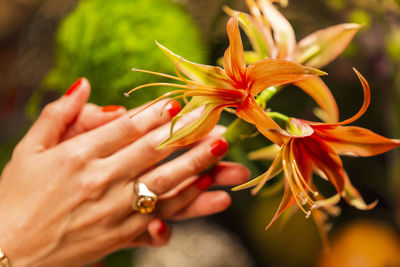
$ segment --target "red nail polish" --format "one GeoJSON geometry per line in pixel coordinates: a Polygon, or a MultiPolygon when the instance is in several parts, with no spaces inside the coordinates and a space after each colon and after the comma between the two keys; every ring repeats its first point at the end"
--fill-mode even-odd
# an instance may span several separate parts
{"type": "Polygon", "coordinates": [[[100,263],[97,263],[91,266],[92,267],[105,267],[105,265],[99,262],[100,263]]]}
{"type": "Polygon", "coordinates": [[[181,106],[179,102],[177,101],[173,101],[167,104],[169,105],[166,106],[166,110],[167,110],[170,116],[170,118],[172,118],[177,115],[180,111],[181,110],[181,106]]]}
{"type": "Polygon", "coordinates": [[[80,78],[76,80],[65,93],[65,95],[69,95],[78,88],[81,84],[83,79],[81,78],[80,78]]]}
{"type": "Polygon", "coordinates": [[[121,109],[124,107],[117,105],[107,105],[109,106],[104,106],[100,109],[104,112],[113,112],[119,109],[121,109]]]}
{"type": "Polygon", "coordinates": [[[228,143],[222,138],[215,141],[211,144],[211,154],[216,157],[223,156],[221,155],[225,154],[228,149],[228,143]]]}
{"type": "Polygon", "coordinates": [[[213,182],[213,181],[212,177],[208,174],[202,174],[198,179],[198,181],[196,183],[197,188],[202,191],[204,191],[208,189],[211,185],[213,182]]]}
{"type": "Polygon", "coordinates": [[[158,234],[162,235],[163,234],[165,233],[167,229],[166,225],[164,221],[160,220],[160,224],[158,230],[158,234]]]}

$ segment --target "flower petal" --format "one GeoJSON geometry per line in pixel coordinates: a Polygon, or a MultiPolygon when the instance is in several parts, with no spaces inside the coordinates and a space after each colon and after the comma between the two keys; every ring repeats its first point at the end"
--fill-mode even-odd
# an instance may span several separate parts
{"type": "Polygon", "coordinates": [[[257,54],[258,60],[263,58],[270,57],[271,51],[273,50],[274,46],[271,33],[269,29],[264,27],[254,18],[248,14],[238,11],[231,9],[224,5],[223,9],[229,16],[233,17],[237,17],[239,24],[244,31],[250,42],[252,47],[257,54]]]}
{"type": "Polygon", "coordinates": [[[285,176],[285,181],[284,192],[283,196],[277,211],[274,216],[266,227],[265,231],[266,230],[268,230],[279,218],[284,211],[285,211],[295,203],[295,200],[290,189],[290,187],[288,184],[286,177],[285,176]]]}
{"type": "Polygon", "coordinates": [[[340,55],[347,46],[354,36],[362,26],[358,24],[350,23],[341,24],[317,31],[306,37],[299,42],[297,46],[297,49],[294,60],[300,64],[317,68],[323,67],[340,55]]]}
{"type": "Polygon", "coordinates": [[[343,198],[351,205],[361,210],[368,210],[372,209],[377,205],[378,201],[379,200],[376,200],[370,204],[367,205],[355,187],[351,184],[350,180],[347,175],[346,173],[345,175],[345,180],[344,189],[342,193],[343,198]]]}
{"type": "Polygon", "coordinates": [[[269,87],[274,86],[296,82],[301,80],[307,78],[311,77],[311,75],[323,75],[327,73],[310,67],[305,67],[295,63],[289,61],[283,60],[267,59],[263,59],[248,66],[247,71],[247,83],[249,84],[250,90],[251,95],[256,95],[262,91],[269,87]]]}
{"type": "Polygon", "coordinates": [[[272,133],[270,130],[273,129],[280,129],[279,125],[272,120],[264,111],[258,104],[253,97],[248,97],[236,110],[237,116],[246,121],[250,123],[255,125],[260,132],[266,137],[273,142],[279,145],[282,145],[284,140],[279,134],[272,133]]]}
{"type": "Polygon", "coordinates": [[[265,183],[273,178],[277,175],[282,171],[282,156],[280,152],[277,157],[274,160],[267,171],[261,175],[255,178],[250,181],[240,185],[233,188],[232,187],[232,191],[237,191],[249,188],[254,186],[258,186],[252,191],[252,194],[256,194],[265,184],[265,183]]]}
{"type": "Polygon", "coordinates": [[[214,86],[225,87],[230,87],[230,79],[222,68],[218,67],[193,63],[189,61],[174,53],[162,45],[157,42],[156,43],[158,46],[170,59],[176,66],[179,70],[192,80],[200,83],[214,86]]]}
{"type": "Polygon", "coordinates": [[[294,198],[293,193],[290,185],[289,182],[291,178],[290,176],[292,175],[288,156],[289,148],[288,149],[288,144],[285,144],[282,148],[280,155],[282,155],[282,166],[284,170],[284,193],[280,204],[276,213],[266,228],[267,231],[280,216],[283,212],[293,205],[296,201],[295,196],[294,198]]]}
{"type": "Polygon", "coordinates": [[[219,119],[221,112],[226,106],[220,103],[207,103],[204,110],[199,118],[185,125],[181,128],[171,134],[170,137],[158,146],[158,149],[161,149],[165,147],[184,146],[191,144],[197,141],[208,134],[215,126],[219,119]]]}
{"type": "Polygon", "coordinates": [[[226,72],[226,74],[240,86],[243,88],[247,88],[244,86],[245,82],[245,78],[246,66],[245,59],[242,42],[238,25],[238,20],[235,16],[229,19],[227,26],[227,32],[229,39],[230,44],[228,48],[225,52],[223,60],[223,66],[226,72]]]}
{"type": "Polygon", "coordinates": [[[302,153],[307,153],[311,160],[319,170],[323,173],[336,189],[339,194],[343,191],[345,173],[343,167],[342,162],[339,156],[328,146],[314,137],[306,137],[308,138],[298,139],[297,145],[302,153]]]}
{"type": "Polygon", "coordinates": [[[338,121],[339,117],[339,113],[338,109],[337,104],[330,90],[322,80],[321,78],[317,77],[311,77],[306,79],[301,80],[295,83],[295,85],[302,89],[304,92],[311,96],[314,100],[319,106],[327,115],[328,123],[334,123],[338,121]]]}
{"type": "Polygon", "coordinates": [[[281,149],[278,145],[274,144],[273,144],[266,147],[253,151],[248,154],[249,159],[252,160],[272,160],[277,156],[281,149]]]}
{"type": "Polygon", "coordinates": [[[392,140],[377,134],[367,129],[359,127],[351,126],[323,127],[314,126],[316,134],[324,140],[329,146],[333,148],[336,153],[341,154],[360,156],[371,156],[383,153],[400,146],[400,140],[392,140]]]}
{"type": "Polygon", "coordinates": [[[277,59],[287,59],[291,60],[293,54],[295,50],[296,44],[295,35],[292,27],[286,19],[274,6],[269,0],[259,0],[258,3],[265,17],[270,24],[273,30],[275,42],[278,49],[277,59]]]}
{"type": "Polygon", "coordinates": [[[354,71],[358,77],[361,83],[363,88],[364,98],[363,103],[359,111],[353,116],[343,121],[335,123],[325,123],[313,122],[309,122],[310,125],[317,126],[329,127],[333,126],[346,125],[351,123],[355,121],[363,115],[366,111],[370,103],[371,99],[370,88],[368,83],[364,77],[354,68],[353,69],[354,71]]]}

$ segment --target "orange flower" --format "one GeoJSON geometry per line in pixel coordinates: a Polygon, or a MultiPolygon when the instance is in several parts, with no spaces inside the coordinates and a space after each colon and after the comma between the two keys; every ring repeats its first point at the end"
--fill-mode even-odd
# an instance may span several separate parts
{"type": "Polygon", "coordinates": [[[284,170],[284,195],[277,212],[267,228],[275,222],[283,212],[296,202],[299,207],[307,216],[311,215],[311,211],[316,208],[329,209],[339,201],[341,196],[350,204],[359,209],[369,209],[375,206],[376,202],[366,205],[359,193],[352,185],[344,169],[339,155],[370,156],[380,154],[400,146],[400,141],[386,138],[363,128],[351,126],[343,126],[353,122],[364,114],[370,103],[370,87],[364,77],[355,70],[362,84],[364,92],[364,102],[359,112],[352,117],[344,121],[336,123],[319,123],[291,118],[288,122],[288,130],[276,129],[270,130],[279,136],[284,142],[283,146],[267,172],[249,182],[233,189],[238,190],[254,186],[253,194],[258,192],[266,182],[284,170]],[[337,194],[324,200],[312,182],[312,175],[313,171],[323,178],[327,180],[335,187],[337,194]]]}
{"type": "MultiPolygon", "coordinates": [[[[323,67],[340,55],[354,36],[357,31],[361,28],[361,24],[347,23],[337,25],[312,33],[297,43],[294,31],[291,25],[287,20],[271,2],[277,2],[286,5],[288,1],[274,0],[246,0],[251,15],[225,7],[226,13],[232,16],[238,16],[240,24],[250,41],[254,51],[245,51],[246,59],[248,63],[265,58],[284,59],[315,68],[319,68],[323,67]]],[[[338,122],[339,114],[336,102],[329,89],[319,77],[313,77],[294,84],[300,88],[312,97],[321,109],[316,109],[316,114],[326,122],[338,122]]]]}
{"type": "Polygon", "coordinates": [[[177,76],[173,76],[154,72],[134,69],[135,70],[150,73],[183,82],[185,84],[163,83],[152,83],[143,85],[131,90],[128,94],[141,88],[155,86],[168,86],[178,88],[167,93],[152,102],[156,102],[167,97],[172,97],[172,99],[192,97],[178,115],[173,119],[170,137],[161,144],[159,148],[167,146],[181,146],[193,143],[210,132],[217,122],[222,111],[228,107],[236,108],[236,114],[244,120],[255,125],[261,133],[275,143],[282,145],[282,141],[278,135],[274,135],[268,130],[280,128],[263,110],[257,103],[254,97],[266,88],[298,81],[311,76],[324,74],[324,72],[284,60],[265,59],[246,66],[243,48],[238,26],[237,18],[233,17],[228,21],[227,29],[230,45],[226,51],[223,60],[223,68],[192,63],[175,54],[160,44],[156,43],[176,66],[177,76]],[[184,115],[202,106],[205,107],[201,117],[173,132],[174,124],[184,115]]]}

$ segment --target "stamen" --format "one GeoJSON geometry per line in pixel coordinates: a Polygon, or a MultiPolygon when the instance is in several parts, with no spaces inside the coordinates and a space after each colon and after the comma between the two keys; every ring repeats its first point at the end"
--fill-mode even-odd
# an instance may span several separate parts
{"type": "Polygon", "coordinates": [[[310,210],[318,209],[320,206],[319,204],[313,204],[312,206],[311,204],[310,210]]]}
{"type": "Polygon", "coordinates": [[[149,84],[144,84],[136,87],[132,89],[128,92],[124,94],[128,94],[128,95],[140,89],[149,87],[160,86],[164,86],[171,87],[180,88],[184,89],[189,90],[188,86],[186,85],[182,85],[170,83],[147,83],[149,84]]]}
{"type": "MultiPolygon", "coordinates": [[[[285,178],[286,176],[293,196],[299,207],[305,214],[308,214],[308,212],[307,212],[299,201],[297,194],[301,192],[299,192],[297,191],[295,186],[291,178],[292,176],[292,171],[289,164],[289,167],[287,161],[290,160],[290,153],[289,153],[287,145],[286,145],[281,149],[285,150],[281,152],[283,152],[283,166],[285,174],[285,178]]],[[[293,140],[289,141],[292,143],[293,140]]]]}
{"type": "Polygon", "coordinates": [[[311,215],[311,211],[308,211],[306,214],[305,218],[308,219],[311,215]]]}
{"type": "Polygon", "coordinates": [[[183,82],[184,82],[184,80],[178,77],[162,73],[146,70],[134,68],[131,70],[135,72],[140,72],[154,75],[167,78],[177,80],[183,82]]]}

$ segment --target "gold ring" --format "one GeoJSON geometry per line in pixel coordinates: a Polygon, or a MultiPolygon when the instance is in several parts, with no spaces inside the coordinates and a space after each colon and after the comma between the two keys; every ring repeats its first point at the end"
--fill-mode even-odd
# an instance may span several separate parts
{"type": "Polygon", "coordinates": [[[133,210],[138,211],[143,214],[147,214],[152,212],[154,209],[156,205],[157,199],[158,198],[156,194],[149,190],[145,184],[140,182],[134,182],[134,185],[132,201],[132,206],[133,210]]]}

